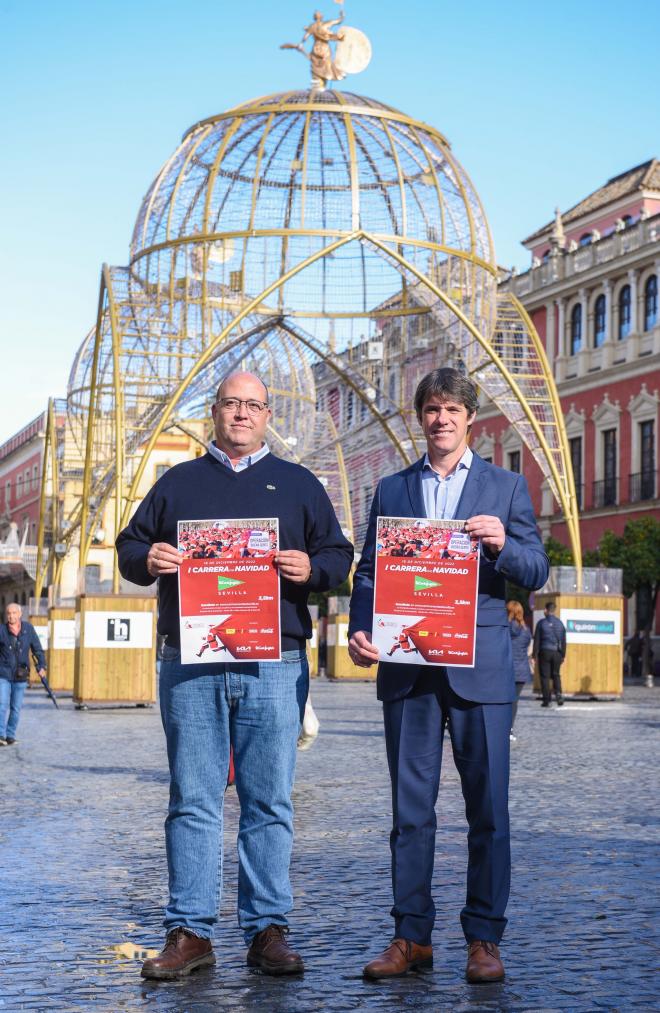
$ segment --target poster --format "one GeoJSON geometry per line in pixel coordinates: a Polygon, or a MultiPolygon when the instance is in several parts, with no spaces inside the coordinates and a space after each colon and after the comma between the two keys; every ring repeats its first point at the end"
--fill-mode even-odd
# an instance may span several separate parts
{"type": "Polygon", "coordinates": [[[185,664],[199,664],[280,660],[280,619],[279,576],[273,561],[279,545],[277,518],[233,519],[179,521],[178,526],[178,548],[184,559],[179,569],[181,661],[185,664]]]}
{"type": "Polygon", "coordinates": [[[444,665],[473,667],[474,661],[480,546],[478,538],[470,537],[464,530],[465,521],[378,517],[377,526],[374,606],[372,641],[380,650],[380,660],[398,663],[444,665]]]}

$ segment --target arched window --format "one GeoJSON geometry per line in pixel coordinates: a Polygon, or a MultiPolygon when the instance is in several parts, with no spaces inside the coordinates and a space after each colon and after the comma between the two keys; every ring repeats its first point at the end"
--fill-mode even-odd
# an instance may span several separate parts
{"type": "Polygon", "coordinates": [[[625,227],[628,227],[632,225],[634,220],[633,221],[633,216],[629,214],[625,214],[627,215],[622,216],[622,220],[624,223],[625,227]]]}
{"type": "Polygon", "coordinates": [[[575,355],[581,349],[582,335],[582,306],[578,303],[573,308],[571,315],[570,348],[570,355],[575,355]]]}
{"type": "Polygon", "coordinates": [[[583,246],[590,245],[592,241],[592,236],[590,232],[582,234],[579,240],[579,246],[583,246]]]}
{"type": "Polygon", "coordinates": [[[606,298],[604,294],[600,294],[596,300],[594,310],[594,347],[598,348],[602,346],[606,337],[606,298]]]}
{"type": "Polygon", "coordinates": [[[644,293],[644,330],[647,331],[652,329],[658,322],[658,279],[657,275],[651,275],[646,282],[644,293]]]}
{"type": "Polygon", "coordinates": [[[624,285],[619,294],[619,313],[618,336],[620,341],[629,335],[631,327],[631,290],[630,285],[624,285]]]}
{"type": "Polygon", "coordinates": [[[346,399],[346,425],[351,427],[354,417],[354,393],[352,389],[349,389],[346,399]]]}
{"type": "Polygon", "coordinates": [[[549,249],[544,252],[544,253],[541,259],[543,263],[547,263],[549,261],[550,255],[550,251],[549,249]]]}

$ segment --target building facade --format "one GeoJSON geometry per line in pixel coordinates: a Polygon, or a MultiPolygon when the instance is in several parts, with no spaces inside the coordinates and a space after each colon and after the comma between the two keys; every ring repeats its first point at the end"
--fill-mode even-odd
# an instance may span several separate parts
{"type": "MultiPolygon", "coordinates": [[[[556,213],[555,218],[523,241],[533,260],[528,271],[503,278],[502,285],[520,298],[541,337],[554,374],[563,407],[580,510],[583,550],[595,549],[606,529],[621,535],[627,521],[646,515],[660,517],[658,469],[658,430],[660,423],[660,316],[657,297],[660,280],[660,162],[654,159],[615,177],[565,213],[556,213]]],[[[531,456],[507,421],[491,406],[485,405],[474,428],[474,445],[481,454],[508,469],[525,472],[543,534],[569,544],[564,520],[531,456]]],[[[648,602],[639,598],[629,603],[628,628],[643,623],[648,602]]]]}
{"type": "MultiPolygon", "coordinates": [[[[17,432],[0,447],[0,539],[10,550],[10,545],[36,545],[41,491],[41,476],[46,425],[46,413],[42,413],[17,432]]],[[[9,551],[9,558],[0,560],[0,610],[3,615],[6,604],[15,601],[26,606],[34,589],[34,581],[19,561],[9,561],[16,554],[9,551]]]]}

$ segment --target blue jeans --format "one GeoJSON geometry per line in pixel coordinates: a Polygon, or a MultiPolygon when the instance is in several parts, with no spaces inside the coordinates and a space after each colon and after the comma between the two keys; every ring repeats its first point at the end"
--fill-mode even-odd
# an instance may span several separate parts
{"type": "Polygon", "coordinates": [[[308,667],[305,651],[284,651],[280,662],[196,665],[181,665],[179,651],[165,646],[160,674],[160,709],[166,737],[170,774],[170,803],[165,825],[170,897],[163,922],[167,931],[179,926],[210,939],[221,899],[222,875],[223,805],[231,743],[234,751],[236,786],[241,810],[238,838],[238,919],[248,945],[256,934],[272,923],[285,926],[293,903],[289,874],[293,835],[293,809],[291,799],[296,759],[296,746],[308,691],[308,667]]]}
{"type": "Polygon", "coordinates": [[[0,678],[0,738],[15,738],[27,682],[13,682],[4,678],[0,678]]]}

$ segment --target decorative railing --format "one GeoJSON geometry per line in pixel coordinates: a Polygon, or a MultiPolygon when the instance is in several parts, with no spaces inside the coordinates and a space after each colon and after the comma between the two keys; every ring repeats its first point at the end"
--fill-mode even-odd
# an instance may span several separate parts
{"type": "Polygon", "coordinates": [[[596,509],[617,504],[618,482],[618,476],[611,476],[604,479],[593,482],[593,508],[596,509]]]}
{"type": "Polygon", "coordinates": [[[654,499],[656,494],[656,472],[651,470],[629,475],[629,502],[636,502],[654,499]]]}

